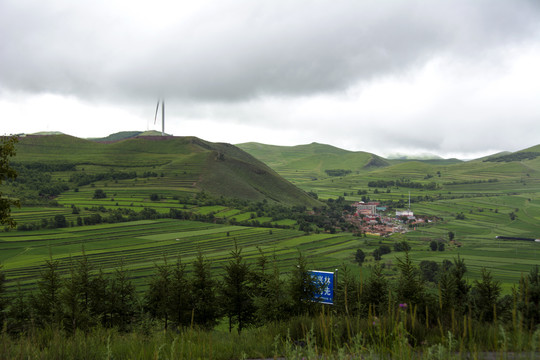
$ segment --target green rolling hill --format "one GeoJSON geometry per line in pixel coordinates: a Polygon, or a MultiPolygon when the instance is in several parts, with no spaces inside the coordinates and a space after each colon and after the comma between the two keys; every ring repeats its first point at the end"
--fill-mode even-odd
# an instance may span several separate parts
{"type": "Polygon", "coordinates": [[[293,183],[301,182],[306,180],[310,181],[327,176],[326,170],[349,170],[353,173],[359,174],[382,167],[389,166],[390,162],[374,154],[363,152],[354,152],[345,150],[329,145],[314,143],[305,145],[289,146],[276,146],[250,142],[252,143],[248,143],[238,144],[237,146],[265,163],[293,183]]]}
{"type": "MultiPolygon", "coordinates": [[[[132,137],[133,133],[123,133],[109,136],[108,140],[128,136],[122,140],[105,143],[87,140],[66,135],[31,136],[21,137],[16,147],[17,155],[12,162],[20,164],[69,164],[72,170],[56,174],[67,179],[75,172],[98,173],[117,171],[153,172],[161,175],[152,184],[152,188],[164,188],[186,192],[204,191],[215,196],[222,196],[257,201],[265,200],[290,205],[317,206],[318,202],[286,180],[265,164],[233,145],[208,142],[194,137],[152,136],[142,136],[132,137]]],[[[145,187],[139,182],[138,187],[145,187]]]]}
{"type": "Polygon", "coordinates": [[[495,180],[505,182],[514,182],[526,177],[530,180],[535,180],[540,171],[540,145],[512,153],[504,152],[471,161],[463,161],[456,159],[388,159],[366,152],[354,152],[341,149],[328,145],[315,143],[295,146],[276,146],[257,143],[245,143],[236,145],[264,162],[284,177],[298,186],[311,191],[320,185],[337,189],[347,189],[354,185],[358,187],[366,186],[370,180],[380,179],[403,178],[424,183],[435,182],[441,187],[453,182],[466,182],[495,180]],[[327,170],[341,169],[347,171],[343,176],[330,176],[327,170]]]}

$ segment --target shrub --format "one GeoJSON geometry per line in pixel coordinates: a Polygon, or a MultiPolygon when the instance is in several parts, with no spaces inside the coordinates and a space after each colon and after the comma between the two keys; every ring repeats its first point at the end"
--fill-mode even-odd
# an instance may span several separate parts
{"type": "Polygon", "coordinates": [[[105,198],[107,197],[105,192],[101,189],[96,189],[94,192],[93,199],[100,199],[105,198]]]}

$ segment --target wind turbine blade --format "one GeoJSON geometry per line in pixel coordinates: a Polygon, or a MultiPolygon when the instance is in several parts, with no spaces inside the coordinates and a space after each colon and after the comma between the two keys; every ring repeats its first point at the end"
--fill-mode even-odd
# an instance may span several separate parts
{"type": "Polygon", "coordinates": [[[165,109],[164,100],[162,100],[162,136],[164,136],[165,122],[165,109]]]}
{"type": "Polygon", "coordinates": [[[158,100],[156,108],[154,123],[155,126],[157,118],[159,107],[159,105],[160,101],[158,100]]]}

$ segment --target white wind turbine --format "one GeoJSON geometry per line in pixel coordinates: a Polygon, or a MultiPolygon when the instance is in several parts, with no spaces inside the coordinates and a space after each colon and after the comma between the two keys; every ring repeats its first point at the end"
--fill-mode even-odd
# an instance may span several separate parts
{"type": "Polygon", "coordinates": [[[155,115],[154,126],[156,123],[157,117],[159,109],[160,103],[161,100],[162,119],[162,136],[165,136],[165,131],[164,133],[165,125],[165,109],[164,100],[162,99],[160,100],[158,100],[157,103],[155,115]]]}

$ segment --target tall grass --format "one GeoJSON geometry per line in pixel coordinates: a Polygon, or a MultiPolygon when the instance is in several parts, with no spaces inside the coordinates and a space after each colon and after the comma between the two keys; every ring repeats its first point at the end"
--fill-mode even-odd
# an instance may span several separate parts
{"type": "Polygon", "coordinates": [[[337,316],[324,311],[316,316],[297,317],[285,322],[272,323],[262,327],[245,329],[240,336],[234,331],[206,331],[194,328],[164,331],[159,329],[156,324],[145,324],[129,333],[122,333],[115,329],[95,328],[87,332],[77,331],[73,333],[50,327],[42,329],[31,328],[27,333],[12,338],[5,330],[0,335],[0,359],[247,359],[274,358],[299,359],[428,359],[538,359],[540,355],[540,329],[527,329],[517,315],[511,324],[505,325],[496,321],[490,324],[479,324],[468,315],[454,324],[454,332],[444,327],[430,328],[416,318],[415,309],[398,308],[383,316],[370,315],[366,318],[337,316]]]}
{"type": "Polygon", "coordinates": [[[348,318],[322,314],[316,318],[302,318],[300,333],[298,331],[298,324],[288,323],[291,327],[279,353],[289,359],[463,359],[540,359],[540,329],[529,329],[513,324],[507,326],[496,322],[490,324],[480,323],[468,316],[454,324],[456,333],[441,326],[437,328],[430,328],[416,319],[414,309],[401,309],[381,317],[371,315],[367,318],[348,318]],[[300,339],[293,337],[301,335],[300,339]]]}
{"type": "Polygon", "coordinates": [[[156,330],[145,333],[145,331],[136,331],[128,333],[121,333],[114,329],[97,328],[87,333],[79,331],[73,334],[69,334],[61,330],[49,328],[32,331],[14,339],[4,332],[0,337],[0,359],[180,359],[232,359],[272,357],[275,352],[275,339],[271,331],[263,329],[252,329],[243,332],[241,336],[235,333],[189,329],[177,331],[168,331],[156,330]]]}

